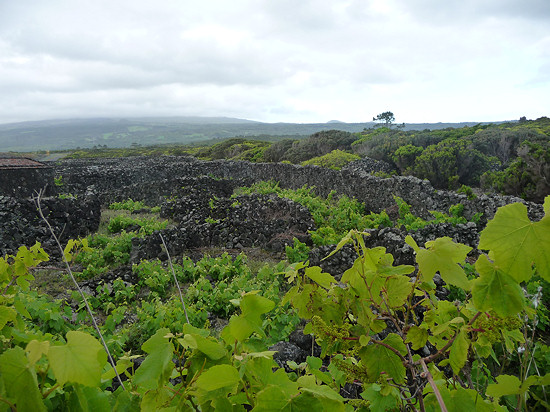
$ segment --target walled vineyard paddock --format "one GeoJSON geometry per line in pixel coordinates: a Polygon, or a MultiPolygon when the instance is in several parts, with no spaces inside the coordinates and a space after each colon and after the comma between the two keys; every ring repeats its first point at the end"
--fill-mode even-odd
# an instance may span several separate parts
{"type": "MultiPolygon", "coordinates": [[[[301,206],[289,200],[263,196],[243,196],[236,201],[228,198],[236,187],[266,180],[279,181],[281,187],[295,189],[305,185],[314,186],[317,193],[326,197],[331,191],[356,198],[364,203],[368,211],[378,212],[395,208],[394,194],[410,204],[412,213],[428,220],[431,216],[429,210],[448,212],[450,206],[460,203],[464,205],[464,216],[470,218],[477,213],[484,213],[480,225],[434,225],[412,234],[419,243],[441,236],[448,236],[475,247],[478,237],[477,232],[501,205],[523,200],[512,197],[482,195],[471,201],[464,195],[446,191],[436,191],[428,182],[412,177],[381,178],[370,175],[359,167],[338,171],[312,166],[305,167],[288,164],[254,163],[230,161],[201,161],[191,157],[135,158],[64,160],[51,165],[56,176],[61,176],[63,183],[62,191],[74,195],[76,199],[45,198],[45,205],[57,232],[62,234],[62,239],[81,236],[97,230],[101,206],[128,199],[143,200],[147,205],[162,205],[162,216],[171,218],[178,223],[175,228],[166,230],[164,234],[172,252],[179,254],[190,248],[214,246],[229,248],[260,247],[281,252],[294,236],[308,243],[308,230],[316,229],[309,212],[301,206]]],[[[51,239],[44,226],[39,220],[33,201],[29,197],[1,196],[0,201],[0,254],[12,253],[22,244],[30,246],[37,240],[51,247],[51,239]]],[[[412,260],[412,252],[403,242],[407,232],[399,228],[372,230],[368,241],[371,246],[382,245],[395,255],[398,261],[406,262],[412,260]]],[[[133,242],[132,261],[161,254],[158,235],[133,242]]],[[[350,263],[354,256],[343,254],[323,262],[329,271],[336,272],[350,263]]],[[[526,202],[531,219],[539,219],[543,213],[541,205],[526,202]]],[[[330,248],[313,249],[311,258],[317,264],[330,248]]]]}
{"type": "Polygon", "coordinates": [[[470,201],[465,195],[447,191],[436,191],[428,181],[409,176],[403,177],[379,178],[352,167],[339,171],[313,166],[301,166],[277,163],[253,163],[237,161],[202,161],[189,157],[165,157],[152,158],[124,158],[96,160],[67,160],[55,165],[56,175],[61,175],[66,183],[65,190],[75,194],[82,194],[89,190],[95,191],[103,204],[126,199],[143,200],[151,204],[157,204],[165,198],[186,192],[182,180],[192,177],[208,176],[232,180],[241,185],[271,179],[280,182],[281,187],[298,189],[304,185],[314,186],[317,193],[325,196],[333,190],[340,194],[344,194],[364,202],[366,209],[378,213],[395,205],[394,195],[402,198],[412,206],[411,212],[423,218],[430,219],[430,210],[448,212],[450,206],[460,203],[464,205],[464,216],[470,218],[477,213],[483,213],[482,224],[495,213],[498,207],[515,202],[523,202],[528,206],[530,217],[536,219],[542,216],[542,206],[510,196],[494,196],[482,195],[470,201]]]}

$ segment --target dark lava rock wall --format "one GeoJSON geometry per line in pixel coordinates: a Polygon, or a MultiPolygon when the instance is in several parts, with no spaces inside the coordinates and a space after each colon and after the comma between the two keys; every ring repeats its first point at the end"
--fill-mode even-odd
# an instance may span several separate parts
{"type": "MultiPolygon", "coordinates": [[[[49,255],[60,257],[60,253],[45,223],[40,217],[34,200],[29,198],[17,198],[9,196],[0,196],[0,256],[7,254],[14,254],[20,246],[33,246],[38,240],[49,255]]],[[[100,203],[96,196],[79,196],[78,199],[60,199],[56,197],[46,197],[41,200],[42,210],[63,245],[68,239],[81,237],[97,230],[100,219],[100,203]]]]}
{"type": "Polygon", "coordinates": [[[281,187],[290,188],[298,188],[304,185],[315,186],[317,194],[326,196],[333,190],[340,194],[344,194],[356,198],[365,204],[367,209],[376,213],[395,206],[394,196],[399,196],[412,206],[410,211],[425,219],[431,218],[430,210],[448,213],[450,206],[460,203],[464,205],[464,216],[470,218],[477,213],[483,213],[481,224],[485,223],[487,219],[493,217],[498,207],[515,202],[522,202],[526,204],[532,219],[539,219],[543,215],[542,206],[509,196],[493,196],[483,195],[471,200],[464,195],[453,192],[435,190],[428,181],[409,176],[397,176],[389,178],[379,178],[367,173],[360,167],[339,171],[313,166],[301,166],[278,163],[253,163],[241,161],[200,161],[190,157],[167,157],[76,160],[63,161],[55,166],[57,175],[62,175],[66,186],[64,190],[75,194],[84,193],[89,189],[93,190],[104,204],[116,200],[123,200],[129,197],[135,200],[145,200],[151,202],[180,193],[183,179],[191,177],[208,176],[231,180],[239,184],[250,184],[254,182],[273,179],[280,182],[281,187]]]}
{"type": "MultiPolygon", "coordinates": [[[[251,195],[232,198],[221,198],[211,201],[207,198],[197,198],[183,197],[167,204],[163,209],[162,214],[178,222],[178,227],[161,231],[172,256],[180,256],[189,249],[214,246],[235,249],[258,247],[278,252],[283,252],[286,244],[292,244],[294,236],[303,242],[311,243],[308,231],[316,229],[310,212],[298,203],[272,195],[251,195]]],[[[148,259],[156,257],[165,258],[158,232],[143,239],[133,238],[131,261],[137,263],[142,259],[148,259]]]]}
{"type": "Polygon", "coordinates": [[[15,197],[20,198],[33,196],[41,190],[47,196],[54,195],[57,191],[54,182],[54,170],[51,168],[14,168],[12,169],[0,169],[0,195],[15,197]]]}

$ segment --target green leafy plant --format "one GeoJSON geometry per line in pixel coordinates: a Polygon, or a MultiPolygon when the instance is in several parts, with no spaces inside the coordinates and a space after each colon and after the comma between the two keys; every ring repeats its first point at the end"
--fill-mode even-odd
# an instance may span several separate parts
{"type": "Polygon", "coordinates": [[[64,186],[63,177],[60,175],[54,177],[54,182],[55,186],[59,187],[60,188],[64,186]]]}
{"type": "Polygon", "coordinates": [[[118,233],[129,228],[139,228],[138,231],[140,235],[151,235],[155,231],[164,229],[168,226],[168,221],[160,221],[155,218],[138,218],[122,215],[111,218],[107,227],[110,233],[118,233]]]}
{"type": "MultiPolygon", "coordinates": [[[[537,310],[546,299],[543,292],[550,277],[550,196],[544,202],[545,217],[536,223],[529,220],[524,204],[513,204],[500,208],[481,234],[477,259],[468,258],[471,248],[444,237],[419,245],[409,236],[405,241],[416,253],[416,265],[394,265],[393,257],[382,247],[366,248],[362,231],[351,231],[339,241],[332,255],[350,242],[359,256],[338,281],[331,275],[301,261],[284,268],[265,266],[255,274],[248,270],[245,257],[207,257],[195,264],[187,259],[173,268],[178,278],[192,280],[195,288],[202,291],[188,307],[189,322],[176,295],[142,301],[134,322],[125,323],[126,312],[134,293],[140,292],[119,281],[101,289],[98,298],[111,305],[103,326],[109,346],[117,346],[117,363],[108,364],[106,350],[89,328],[77,322],[79,330],[66,330],[60,322],[67,310],[29,290],[33,268],[49,258],[38,245],[20,248],[17,254],[0,258],[0,402],[5,410],[63,410],[77,407],[86,410],[350,410],[422,410],[457,409],[489,411],[549,409],[544,387],[550,384],[550,349],[537,334],[545,312],[537,310]],[[278,366],[267,346],[293,330],[300,316],[306,323],[304,334],[312,333],[322,352],[320,357],[308,356],[304,363],[289,362],[290,374],[278,366]],[[218,335],[209,330],[206,304],[219,305],[217,295],[225,292],[233,309],[228,323],[218,335]],[[448,285],[462,292],[455,301],[439,299],[433,279],[437,272],[448,285]],[[348,383],[360,388],[362,399],[347,399],[339,392],[348,383]],[[125,377],[124,385],[114,390],[112,382],[117,372],[125,377]],[[135,355],[121,349],[129,344],[135,355]],[[133,360],[141,356],[138,369],[133,360]],[[40,310],[50,311],[40,319],[40,310]],[[281,301],[281,289],[288,290],[281,301]]],[[[69,242],[63,253],[69,262],[97,247],[83,240],[69,242]]],[[[164,276],[165,266],[158,261],[142,267],[149,275],[156,270],[154,287],[170,287],[164,276]]],[[[191,301],[193,294],[190,287],[185,299],[191,301]]]]}
{"type": "Polygon", "coordinates": [[[341,150],[334,150],[324,155],[312,158],[301,163],[305,166],[310,165],[315,165],[335,170],[340,170],[344,166],[349,163],[353,161],[361,159],[361,157],[357,155],[345,152],[341,150]]]}
{"type": "Polygon", "coordinates": [[[463,185],[456,191],[459,193],[465,194],[469,200],[473,200],[477,198],[477,197],[470,186],[464,185],[463,185]]]}
{"type": "Polygon", "coordinates": [[[135,212],[137,210],[145,209],[149,209],[144,203],[143,201],[135,201],[131,199],[127,199],[126,201],[120,202],[115,202],[109,205],[109,209],[114,210],[127,210],[131,212],[135,212]]]}
{"type": "Polygon", "coordinates": [[[528,221],[526,206],[514,203],[500,209],[481,235],[479,248],[490,251],[489,255],[482,254],[475,263],[475,279],[469,279],[462,267],[471,248],[444,237],[428,243],[421,249],[409,235],[406,241],[416,252],[418,271],[412,279],[408,276],[416,269],[408,265],[393,266],[393,258],[381,247],[366,249],[362,233],[352,231],[338,244],[335,253],[348,242],[352,242],[359,257],[338,283],[334,278],[317,267],[302,266],[303,272],[292,270],[286,275],[294,285],[284,298],[297,308],[299,316],[311,320],[304,332],[314,333],[326,356],[343,355],[352,362],[345,365],[338,360],[335,367],[344,369],[350,379],[363,382],[371,405],[382,402],[400,407],[443,407],[461,397],[473,409],[502,409],[500,401],[507,405],[507,395],[515,398],[515,404],[523,408],[548,405],[531,390],[550,383],[550,374],[526,374],[526,366],[532,357],[529,350],[521,351],[519,376],[503,374],[491,375],[482,398],[478,392],[483,389],[463,382],[473,382],[470,373],[474,361],[491,364],[491,355],[504,344],[501,361],[516,352],[516,348],[532,347],[534,343],[526,338],[525,333],[530,328],[522,320],[528,315],[525,296],[519,283],[531,280],[534,264],[536,272],[545,280],[550,279],[550,196],[545,203],[546,216],[539,222],[528,221]],[[463,302],[442,301],[435,297],[432,278],[438,272],[446,283],[468,292],[463,302]],[[436,349],[430,355],[422,355],[415,352],[429,344],[436,349]],[[452,378],[443,380],[446,369],[452,378]],[[426,395],[423,399],[414,395],[420,392],[426,395]],[[415,311],[420,307],[424,308],[422,312],[415,311]]]}
{"type": "Polygon", "coordinates": [[[307,260],[309,257],[310,248],[304,243],[299,241],[297,238],[293,238],[294,245],[290,246],[286,245],[285,247],[285,251],[287,259],[290,263],[294,263],[307,260]]]}

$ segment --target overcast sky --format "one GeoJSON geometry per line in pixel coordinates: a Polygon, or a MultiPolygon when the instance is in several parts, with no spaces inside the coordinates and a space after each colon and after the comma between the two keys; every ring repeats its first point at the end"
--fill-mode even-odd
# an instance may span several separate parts
{"type": "Polygon", "coordinates": [[[493,121],[550,116],[550,0],[119,0],[0,0],[0,123],[57,118],[109,116],[228,116],[268,122],[324,122],[335,119],[347,122],[371,121],[374,115],[390,109],[398,122],[493,121]]]}

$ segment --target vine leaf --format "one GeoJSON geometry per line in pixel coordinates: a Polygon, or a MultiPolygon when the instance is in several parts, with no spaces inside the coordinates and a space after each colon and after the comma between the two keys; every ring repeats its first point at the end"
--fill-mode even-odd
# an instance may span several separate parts
{"type": "MultiPolygon", "coordinates": [[[[538,273],[546,280],[550,282],[550,214],[546,216],[538,222],[532,222],[528,219],[526,206],[520,203],[514,203],[498,209],[493,219],[481,233],[479,245],[480,249],[490,250],[496,265],[503,271],[510,275],[519,283],[529,280],[532,274],[532,263],[536,265],[538,273]]],[[[550,203],[548,200],[544,202],[547,208],[550,203]]]]}
{"type": "Polygon", "coordinates": [[[315,267],[310,267],[305,270],[305,275],[307,276],[321,286],[326,289],[330,288],[331,284],[337,283],[333,276],[328,273],[322,272],[322,269],[318,266],[313,266],[315,267]]]}
{"type": "Polygon", "coordinates": [[[258,291],[252,291],[243,296],[240,303],[240,307],[242,312],[242,316],[243,316],[256,323],[261,323],[261,315],[270,311],[274,308],[275,304],[274,302],[262,296],[258,295],[258,291]]]}
{"type": "Polygon", "coordinates": [[[186,334],[183,339],[178,339],[178,342],[183,346],[187,348],[197,349],[211,359],[216,360],[221,358],[226,355],[227,351],[216,341],[211,340],[197,334],[186,334]]]}
{"type": "MultiPolygon", "coordinates": [[[[405,378],[405,368],[399,356],[393,351],[386,347],[379,344],[373,344],[362,348],[360,352],[362,360],[366,367],[368,375],[375,382],[382,373],[386,373],[389,377],[393,378],[396,383],[403,383],[405,378]]],[[[406,346],[398,335],[394,333],[390,333],[383,342],[399,351],[402,354],[406,353],[406,346]]]]}
{"type": "Polygon", "coordinates": [[[450,365],[454,373],[458,374],[463,367],[466,362],[468,353],[469,346],[469,342],[467,338],[467,332],[461,330],[456,337],[451,347],[449,358],[450,365]]]}
{"type": "Polygon", "coordinates": [[[256,398],[256,404],[254,410],[259,412],[278,411],[291,411],[290,400],[286,393],[280,388],[274,385],[268,384],[261,391],[257,393],[256,398]]]}
{"type": "Polygon", "coordinates": [[[417,350],[421,348],[425,345],[428,338],[428,331],[425,329],[417,326],[413,326],[408,330],[407,335],[406,342],[411,343],[413,350],[417,350]]]}
{"type": "Polygon", "coordinates": [[[240,306],[242,313],[237,316],[233,315],[230,320],[228,325],[222,332],[222,338],[227,342],[231,342],[237,340],[242,342],[250,336],[253,332],[257,332],[261,336],[265,336],[264,332],[261,326],[262,324],[261,315],[268,312],[274,308],[274,302],[262,296],[257,295],[258,291],[252,291],[247,293],[239,300],[234,302],[240,306]]]}
{"type": "Polygon", "coordinates": [[[76,331],[69,331],[66,336],[67,340],[67,344],[60,346],[51,346],[47,354],[50,364],[58,383],[62,385],[67,382],[78,383],[87,386],[99,386],[103,367],[107,361],[107,356],[102,345],[93,337],[87,333],[76,331]]]}
{"type": "Polygon", "coordinates": [[[502,396],[520,394],[520,389],[521,383],[519,379],[515,376],[509,375],[500,375],[496,377],[497,383],[488,385],[487,389],[486,394],[494,398],[499,398],[502,396]]]}
{"type": "Polygon", "coordinates": [[[397,406],[397,399],[393,396],[390,395],[386,396],[381,393],[381,386],[375,383],[368,386],[361,395],[365,400],[369,401],[371,410],[383,411],[390,410],[394,410],[397,406]]]}
{"type": "Polygon", "coordinates": [[[68,402],[69,410],[78,410],[100,412],[108,412],[113,410],[109,400],[109,394],[107,391],[103,391],[99,388],[93,387],[88,387],[79,385],[75,385],[72,395],[68,402]]]}
{"type": "Polygon", "coordinates": [[[530,376],[522,382],[516,376],[508,375],[500,375],[496,377],[497,383],[488,385],[486,393],[494,398],[499,398],[508,395],[522,395],[526,393],[532,385],[548,385],[550,382],[550,373],[543,376],[532,375],[530,376]]]}
{"type": "Polygon", "coordinates": [[[220,398],[226,398],[228,394],[236,392],[240,379],[239,372],[234,366],[224,364],[213,366],[201,374],[196,381],[194,385],[197,397],[202,404],[208,401],[214,401],[220,398]]]}
{"type": "Polygon", "coordinates": [[[486,255],[481,255],[478,259],[475,265],[477,271],[481,276],[473,281],[472,295],[473,303],[477,310],[482,311],[488,311],[493,310],[500,316],[505,317],[512,316],[523,310],[524,304],[524,295],[521,288],[515,279],[498,269],[488,259],[486,255]]]}
{"type": "Polygon", "coordinates": [[[17,313],[13,308],[5,306],[0,306],[0,331],[8,322],[13,321],[16,319],[17,313]]]}
{"type": "Polygon", "coordinates": [[[345,407],[343,401],[344,400],[342,396],[327,385],[318,385],[314,376],[305,375],[297,379],[297,382],[304,394],[305,393],[309,393],[319,400],[323,406],[322,410],[326,410],[338,412],[345,412],[345,407]]]}
{"type": "Polygon", "coordinates": [[[406,238],[406,243],[414,249],[417,255],[417,262],[422,273],[432,279],[436,272],[439,272],[443,280],[447,283],[461,288],[468,291],[471,287],[464,271],[459,264],[464,262],[467,255],[472,249],[471,247],[458,243],[453,242],[451,238],[447,237],[439,238],[433,241],[425,242],[426,249],[420,248],[416,243],[409,234],[406,238]]]}
{"type": "Polygon", "coordinates": [[[387,302],[390,307],[399,307],[403,305],[412,291],[413,284],[410,282],[410,278],[406,276],[391,276],[386,279],[386,285],[385,287],[387,295],[387,302]]]}
{"type": "Polygon", "coordinates": [[[141,347],[148,355],[136,372],[133,380],[134,384],[138,385],[145,389],[150,390],[156,389],[168,381],[174,366],[172,359],[174,348],[171,342],[166,336],[170,330],[166,328],[161,328],[150,338],[141,347]]]}
{"type": "Polygon", "coordinates": [[[50,341],[44,341],[40,342],[36,340],[31,340],[27,345],[25,350],[30,364],[34,366],[38,360],[42,357],[43,354],[47,354],[49,350],[50,345],[50,341]]]}
{"type": "Polygon", "coordinates": [[[42,401],[42,397],[38,389],[36,374],[34,369],[30,368],[23,349],[19,347],[15,347],[4,352],[0,357],[0,385],[2,382],[7,395],[12,399],[14,399],[18,410],[27,411],[47,411],[42,401]]]}
{"type": "Polygon", "coordinates": [[[253,410],[256,412],[273,412],[277,411],[292,412],[297,412],[307,410],[335,410],[333,411],[343,410],[343,402],[324,397],[314,397],[314,393],[304,390],[304,393],[291,396],[281,388],[272,384],[269,384],[256,395],[256,404],[253,410]]]}

